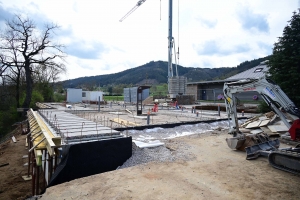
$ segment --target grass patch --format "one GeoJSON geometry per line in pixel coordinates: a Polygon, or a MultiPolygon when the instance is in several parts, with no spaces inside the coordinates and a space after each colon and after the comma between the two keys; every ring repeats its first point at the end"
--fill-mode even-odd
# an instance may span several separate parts
{"type": "Polygon", "coordinates": [[[106,101],[124,101],[124,96],[103,96],[103,99],[106,101]]]}

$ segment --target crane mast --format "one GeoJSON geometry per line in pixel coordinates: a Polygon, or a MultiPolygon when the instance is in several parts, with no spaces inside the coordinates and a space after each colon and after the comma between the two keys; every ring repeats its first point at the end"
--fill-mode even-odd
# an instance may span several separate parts
{"type": "MultiPolygon", "coordinates": [[[[185,94],[186,86],[186,78],[184,77],[180,77],[178,76],[177,65],[176,66],[176,76],[175,78],[173,74],[172,57],[172,51],[174,43],[174,39],[172,35],[172,18],[173,0],[169,0],[169,10],[168,31],[168,80],[168,97],[172,99],[175,99],[177,94],[185,94]]],[[[135,6],[124,16],[119,20],[121,22],[132,13],[141,5],[147,0],[139,0],[135,6]]],[[[175,55],[175,62],[176,60],[176,53],[174,53],[175,55]]]]}
{"type": "Polygon", "coordinates": [[[169,0],[169,14],[168,31],[168,79],[172,77],[173,77],[172,59],[173,40],[172,31],[172,0],[169,0]]]}

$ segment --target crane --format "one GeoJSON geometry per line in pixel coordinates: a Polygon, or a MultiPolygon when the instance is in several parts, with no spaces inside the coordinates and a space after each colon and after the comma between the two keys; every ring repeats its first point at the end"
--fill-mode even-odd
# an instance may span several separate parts
{"type": "MultiPolygon", "coordinates": [[[[175,44],[174,39],[172,35],[172,14],[173,0],[169,0],[169,8],[168,35],[168,97],[172,99],[175,99],[177,94],[184,94],[186,90],[186,78],[184,77],[180,77],[178,76],[177,63],[176,66],[176,76],[175,78],[173,74],[172,59],[172,53],[173,45],[175,44]]],[[[119,20],[121,22],[132,13],[147,0],[139,0],[135,6],[124,16],[119,20]]],[[[175,56],[175,60],[176,62],[176,58],[175,56]]],[[[176,57],[176,52],[175,55],[176,57]]],[[[178,50],[179,51],[179,47],[178,50]]],[[[178,53],[179,56],[179,52],[178,53]]]]}
{"type": "Polygon", "coordinates": [[[139,0],[135,6],[124,16],[119,20],[121,22],[126,18],[132,13],[140,6],[147,0],[139,0]]]}

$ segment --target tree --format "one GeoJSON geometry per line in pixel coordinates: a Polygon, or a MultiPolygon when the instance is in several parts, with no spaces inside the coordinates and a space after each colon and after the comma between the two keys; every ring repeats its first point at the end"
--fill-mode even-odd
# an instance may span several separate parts
{"type": "Polygon", "coordinates": [[[36,73],[40,65],[48,68],[50,67],[57,70],[52,71],[57,75],[57,71],[65,71],[65,66],[61,62],[65,56],[63,50],[62,52],[63,45],[52,42],[50,35],[54,31],[59,28],[57,25],[51,24],[46,24],[43,30],[38,29],[32,20],[16,15],[11,21],[7,20],[6,23],[6,30],[0,35],[1,65],[6,66],[4,70],[11,69],[23,69],[25,74],[26,84],[26,95],[22,106],[25,108],[29,107],[31,101],[34,82],[34,73],[36,73]]]}
{"type": "Polygon", "coordinates": [[[297,12],[293,12],[293,15],[290,21],[288,21],[288,25],[284,28],[282,37],[279,37],[278,42],[275,43],[273,49],[273,53],[269,61],[269,67],[270,67],[269,71],[272,78],[298,107],[300,106],[300,95],[299,91],[300,85],[299,77],[300,73],[300,16],[300,10],[297,12]]]}

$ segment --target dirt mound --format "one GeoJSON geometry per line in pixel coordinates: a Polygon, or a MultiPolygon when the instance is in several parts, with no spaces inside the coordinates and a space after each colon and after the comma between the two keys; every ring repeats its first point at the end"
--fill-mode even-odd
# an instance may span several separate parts
{"type": "Polygon", "coordinates": [[[143,102],[143,104],[148,105],[149,104],[153,104],[153,97],[151,96],[147,97],[143,102]]]}

